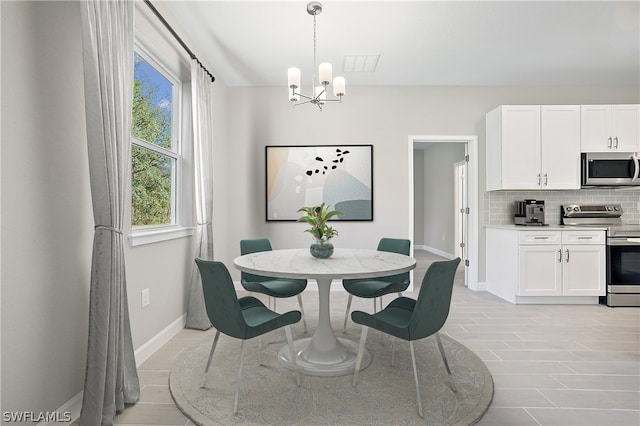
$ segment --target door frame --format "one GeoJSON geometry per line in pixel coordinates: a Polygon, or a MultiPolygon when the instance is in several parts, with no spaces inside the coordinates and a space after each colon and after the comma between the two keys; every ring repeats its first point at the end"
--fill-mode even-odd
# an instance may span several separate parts
{"type": "Polygon", "coordinates": [[[463,210],[467,207],[467,165],[466,161],[460,161],[455,163],[454,164],[454,187],[455,195],[454,202],[455,222],[454,237],[456,254],[463,259],[466,258],[466,250],[467,238],[466,234],[467,230],[467,218],[463,210]]]}
{"type": "Polygon", "coordinates": [[[414,210],[415,204],[414,189],[414,146],[425,143],[465,143],[467,147],[466,151],[469,158],[467,169],[467,203],[470,210],[468,219],[467,242],[467,258],[462,261],[468,260],[469,265],[465,269],[468,288],[476,291],[480,290],[478,278],[479,274],[479,204],[478,181],[478,137],[474,135],[444,136],[439,135],[408,135],[408,157],[409,211],[408,234],[411,241],[412,252],[414,245],[414,210]]]}

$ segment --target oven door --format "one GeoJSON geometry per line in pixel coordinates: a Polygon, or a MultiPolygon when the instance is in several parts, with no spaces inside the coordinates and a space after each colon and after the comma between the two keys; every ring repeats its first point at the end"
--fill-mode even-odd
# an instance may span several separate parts
{"type": "Polygon", "coordinates": [[[633,238],[618,237],[614,238],[608,238],[607,243],[607,305],[612,306],[640,306],[640,238],[633,238]]]}

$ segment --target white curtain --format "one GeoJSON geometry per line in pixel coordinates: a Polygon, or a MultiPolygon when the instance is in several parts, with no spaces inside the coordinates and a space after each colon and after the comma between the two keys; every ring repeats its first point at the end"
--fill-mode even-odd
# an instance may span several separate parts
{"type": "MultiPolygon", "coordinates": [[[[205,259],[213,259],[212,206],[213,199],[212,186],[212,159],[211,155],[212,133],[212,86],[210,78],[194,58],[191,65],[192,100],[195,177],[196,209],[197,224],[196,235],[196,251],[195,256],[205,259]]],[[[187,314],[186,327],[196,329],[206,330],[212,326],[206,312],[200,275],[194,262],[192,268],[192,273],[187,314]]]]}
{"type": "Polygon", "coordinates": [[[90,287],[88,344],[84,391],[80,425],[112,425],[117,412],[139,399],[140,391],[130,328],[125,273],[123,226],[130,179],[130,147],[133,70],[133,55],[134,7],[133,1],[123,0],[104,1],[98,0],[81,1],[86,121],[91,191],[95,225],[90,287]]]}

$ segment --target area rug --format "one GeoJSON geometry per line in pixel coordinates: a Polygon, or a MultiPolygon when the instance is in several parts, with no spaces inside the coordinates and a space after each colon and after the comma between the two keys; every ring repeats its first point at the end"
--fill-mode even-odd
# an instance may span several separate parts
{"type": "MultiPolygon", "coordinates": [[[[301,387],[296,386],[294,373],[281,365],[277,358],[278,351],[285,343],[282,332],[275,332],[263,338],[261,358],[263,365],[259,365],[257,338],[247,342],[242,372],[242,382],[237,414],[232,414],[241,341],[221,335],[204,388],[200,388],[204,368],[214,335],[210,331],[204,340],[192,349],[184,352],[174,365],[170,375],[170,391],[179,409],[197,425],[401,425],[425,424],[434,425],[472,425],[480,419],[492,401],[493,383],[491,375],[484,363],[470,350],[450,337],[440,334],[457,392],[453,392],[434,337],[414,342],[424,414],[424,419],[418,416],[414,379],[408,342],[396,340],[395,366],[391,367],[391,350],[390,339],[370,329],[367,345],[373,356],[372,364],[360,372],[357,387],[351,385],[352,375],[333,377],[301,376],[301,387]],[[268,339],[280,341],[266,345],[268,339]]],[[[357,342],[361,334],[355,326],[345,336],[357,342]]]]}

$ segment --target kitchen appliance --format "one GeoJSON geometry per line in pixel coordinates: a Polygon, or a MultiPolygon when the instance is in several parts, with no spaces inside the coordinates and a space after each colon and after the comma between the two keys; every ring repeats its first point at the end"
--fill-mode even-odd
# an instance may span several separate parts
{"type": "Polygon", "coordinates": [[[624,186],[640,186],[640,162],[638,153],[581,153],[581,184],[583,188],[603,186],[609,187],[624,186]]]}
{"type": "Polygon", "coordinates": [[[515,204],[514,223],[517,225],[523,225],[528,226],[532,225],[537,226],[541,226],[545,225],[544,206],[544,201],[542,200],[527,199],[523,201],[517,201],[515,204]]]}
{"type": "Polygon", "coordinates": [[[640,307],[640,225],[622,225],[623,210],[620,204],[580,205],[573,204],[561,206],[561,221],[562,225],[579,226],[597,226],[606,228],[606,305],[611,306],[627,306],[640,307]]]}

